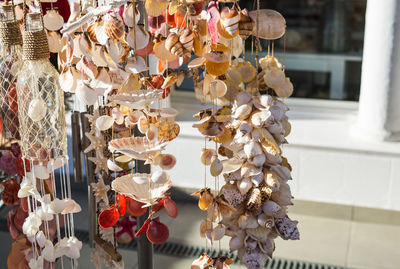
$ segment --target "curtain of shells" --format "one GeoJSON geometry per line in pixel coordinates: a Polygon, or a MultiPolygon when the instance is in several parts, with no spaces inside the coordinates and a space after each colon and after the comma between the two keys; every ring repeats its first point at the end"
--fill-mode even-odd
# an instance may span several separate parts
{"type": "Polygon", "coordinates": [[[0,59],[1,73],[1,117],[3,125],[3,137],[9,140],[19,142],[11,145],[11,150],[18,158],[15,164],[17,182],[9,179],[6,187],[10,192],[8,197],[13,197],[13,201],[6,204],[15,205],[16,212],[10,211],[8,221],[10,233],[15,241],[7,261],[9,268],[55,268],[55,262],[59,259],[62,266],[68,259],[71,268],[76,268],[82,244],[74,235],[73,213],[78,213],[82,209],[71,197],[67,147],[64,100],[64,96],[58,82],[58,73],[49,61],[49,49],[42,16],[40,2],[31,2],[28,7],[23,2],[22,36],[13,3],[5,2],[1,7],[0,40],[1,44],[0,59]]]}
{"type": "MultiPolygon", "coordinates": [[[[157,214],[161,210],[165,210],[169,217],[176,218],[178,213],[176,205],[168,191],[173,186],[167,170],[174,168],[177,159],[172,155],[163,152],[166,146],[179,135],[180,128],[174,119],[177,114],[175,109],[167,107],[165,101],[173,84],[182,82],[184,73],[177,73],[165,58],[165,39],[169,29],[165,23],[161,28],[162,18],[147,15],[161,16],[166,7],[160,8],[164,3],[117,1],[106,3],[89,3],[81,1],[78,6],[72,6],[72,13],[68,23],[62,28],[61,50],[59,51],[60,81],[63,91],[74,94],[74,109],[85,106],[89,128],[84,134],[89,141],[88,145],[83,149],[87,160],[86,170],[88,179],[94,174],[93,182],[88,181],[95,198],[95,202],[90,209],[95,211],[97,220],[94,229],[94,249],[91,256],[92,261],[99,269],[103,263],[112,268],[124,268],[124,263],[117,249],[118,244],[127,244],[135,237],[143,233],[152,244],[162,244],[169,238],[169,230],[157,214]],[[158,47],[164,50],[159,52],[157,73],[149,74],[148,56],[158,47]],[[147,215],[147,219],[141,227],[137,227],[136,217],[147,215]],[[142,172],[143,161],[146,167],[142,172]]],[[[167,60],[171,61],[182,62],[182,58],[171,54],[167,60]]]]}
{"type": "Polygon", "coordinates": [[[293,86],[284,73],[284,67],[274,55],[273,48],[273,41],[284,36],[286,25],[284,18],[276,11],[259,9],[259,0],[254,11],[241,10],[236,1],[209,1],[207,9],[207,28],[201,19],[195,23],[200,29],[200,37],[206,46],[196,55],[200,56],[187,65],[195,71],[194,81],[196,97],[204,103],[205,109],[193,116],[199,120],[192,126],[198,129],[205,138],[204,147],[201,153],[201,161],[205,168],[204,188],[193,194],[200,197],[198,205],[207,214],[200,227],[200,235],[206,238],[206,252],[193,262],[191,269],[204,268],[228,268],[233,260],[223,256],[209,256],[213,249],[220,250],[220,245],[215,244],[225,236],[231,237],[229,244],[231,253],[236,251],[241,262],[248,268],[263,268],[267,259],[271,257],[275,248],[274,239],[279,236],[285,240],[293,240],[300,239],[296,221],[292,221],[287,215],[287,207],[292,204],[292,196],[287,181],[291,179],[291,168],[286,158],[282,156],[281,145],[287,143],[286,138],[290,132],[290,124],[286,115],[288,108],[282,100],[293,93],[293,86]],[[259,38],[268,40],[268,54],[260,60],[258,53],[262,50],[259,38]],[[246,59],[244,43],[248,37],[251,43],[251,59],[246,59]],[[202,79],[198,76],[202,70],[202,79]],[[206,178],[210,174],[212,178],[206,178]]]}

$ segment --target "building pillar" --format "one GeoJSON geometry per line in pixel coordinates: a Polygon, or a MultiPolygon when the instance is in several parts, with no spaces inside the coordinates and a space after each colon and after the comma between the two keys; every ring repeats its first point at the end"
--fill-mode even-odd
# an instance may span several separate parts
{"type": "Polygon", "coordinates": [[[400,1],[396,0],[368,0],[367,3],[362,70],[361,87],[358,117],[355,132],[357,136],[369,139],[380,140],[400,141],[400,16],[400,1]]]}

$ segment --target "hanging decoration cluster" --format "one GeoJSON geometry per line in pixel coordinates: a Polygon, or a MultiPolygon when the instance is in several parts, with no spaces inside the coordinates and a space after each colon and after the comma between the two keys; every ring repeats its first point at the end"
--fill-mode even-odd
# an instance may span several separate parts
{"type": "Polygon", "coordinates": [[[8,215],[8,224],[11,235],[15,241],[7,261],[9,268],[55,268],[55,261],[60,260],[63,265],[66,256],[72,268],[76,268],[82,244],[74,235],[73,213],[81,212],[81,207],[72,199],[69,173],[64,98],[64,94],[58,82],[58,73],[49,61],[49,51],[48,42],[44,26],[40,3],[32,2],[27,6],[23,3],[22,16],[23,32],[21,33],[13,3],[5,2],[1,7],[0,37],[1,49],[0,64],[2,75],[0,81],[1,103],[2,137],[12,143],[7,165],[11,168],[4,171],[15,176],[3,182],[2,200],[8,205],[15,205],[8,215]],[[16,158],[15,164],[12,157],[16,158]]]}
{"type": "MultiPolygon", "coordinates": [[[[286,24],[284,19],[277,11],[260,9],[257,2],[257,10],[251,11],[241,10],[237,3],[229,5],[210,0],[207,9],[207,26],[202,37],[206,45],[198,56],[187,65],[194,70],[194,81],[196,97],[204,103],[205,109],[193,116],[199,120],[192,125],[205,137],[204,147],[201,153],[201,161],[214,178],[215,188],[208,188],[205,169],[204,188],[192,195],[199,196],[199,207],[208,214],[201,224],[200,235],[206,238],[206,249],[212,249],[215,242],[221,240],[225,235],[231,237],[229,244],[231,252],[236,251],[241,262],[248,268],[263,268],[267,259],[271,257],[275,248],[274,239],[279,236],[285,240],[299,240],[297,221],[292,221],[287,215],[287,207],[292,205],[290,188],[287,182],[291,179],[291,168],[286,158],[282,156],[281,145],[287,143],[285,136],[289,135],[291,127],[286,114],[288,108],[281,98],[288,98],[293,93],[293,85],[285,75],[283,66],[273,54],[273,40],[282,37],[285,32],[286,24]],[[252,51],[255,51],[255,66],[245,58],[244,41],[252,34],[252,51]],[[260,38],[268,40],[268,54],[260,60],[258,55],[261,50],[260,38]],[[213,142],[214,146],[207,147],[209,140],[213,142]],[[220,188],[220,176],[225,180],[220,188]],[[199,70],[203,71],[201,80],[199,70]],[[259,65],[262,71],[257,73],[259,65]]],[[[210,268],[227,268],[234,261],[225,257],[209,257],[210,252],[204,254],[193,262],[191,269],[210,268]]]]}

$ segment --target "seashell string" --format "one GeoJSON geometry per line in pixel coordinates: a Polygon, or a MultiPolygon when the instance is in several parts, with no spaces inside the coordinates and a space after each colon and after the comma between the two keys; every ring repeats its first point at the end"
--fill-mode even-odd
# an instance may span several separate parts
{"type": "MultiPolygon", "coordinates": [[[[274,239],[279,236],[285,240],[299,240],[297,221],[292,221],[287,214],[287,207],[293,204],[288,181],[292,179],[290,175],[291,168],[286,158],[282,156],[281,146],[287,142],[286,138],[290,133],[290,124],[286,115],[288,108],[282,99],[290,96],[293,92],[293,85],[285,75],[284,67],[273,54],[273,40],[281,37],[285,34],[286,22],[278,12],[270,10],[261,10],[257,0],[257,10],[251,11],[241,10],[236,1],[232,8],[222,4],[222,10],[215,0],[210,2],[207,9],[208,19],[207,43],[199,57],[190,62],[188,67],[192,69],[196,96],[204,105],[204,110],[193,116],[199,120],[192,125],[205,137],[204,144],[200,159],[205,168],[204,188],[192,195],[199,196],[199,208],[208,213],[200,226],[200,235],[206,238],[206,251],[212,251],[215,241],[220,241],[224,235],[231,237],[229,245],[231,252],[237,251],[239,259],[248,268],[262,268],[275,249],[274,239]],[[255,48],[255,65],[245,59],[244,41],[252,34],[252,57],[255,48]],[[264,58],[259,59],[260,44],[259,38],[269,39],[268,53],[264,58]],[[207,187],[207,168],[214,179],[214,189],[207,187]],[[198,74],[198,68],[205,68],[202,81],[198,74]],[[215,142],[215,149],[208,147],[207,140],[215,142]],[[235,46],[237,37],[242,39],[237,50],[235,46]],[[224,178],[225,184],[220,188],[219,177],[224,178]],[[258,73],[259,64],[262,70],[258,73]]],[[[205,268],[213,261],[206,253],[192,263],[192,268],[205,268]]]]}

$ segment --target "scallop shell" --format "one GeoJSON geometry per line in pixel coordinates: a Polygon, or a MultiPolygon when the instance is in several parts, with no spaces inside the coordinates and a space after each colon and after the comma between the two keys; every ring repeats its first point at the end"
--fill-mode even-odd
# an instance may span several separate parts
{"type": "Polygon", "coordinates": [[[134,32],[133,28],[130,28],[126,36],[126,40],[129,45],[131,48],[135,48],[135,33],[136,35],[136,50],[138,50],[142,49],[146,47],[150,41],[150,36],[148,32],[144,30],[142,26],[139,26],[137,24],[134,32]]]}
{"type": "Polygon", "coordinates": [[[113,118],[107,115],[104,115],[97,118],[95,124],[96,124],[96,128],[101,131],[105,131],[112,127],[114,122],[113,118]]]}
{"type": "Polygon", "coordinates": [[[129,27],[132,27],[139,22],[140,18],[140,14],[138,10],[138,9],[135,8],[135,4],[131,2],[127,2],[129,3],[125,4],[123,13],[122,15],[125,25],[129,27]],[[135,22],[134,19],[133,12],[135,12],[135,22]]]}
{"type": "Polygon", "coordinates": [[[278,12],[273,10],[267,9],[262,9],[258,11],[254,10],[249,12],[249,15],[257,25],[257,14],[258,12],[259,28],[258,30],[256,25],[253,30],[253,35],[265,39],[272,40],[277,39],[283,36],[286,30],[286,22],[283,16],[278,12]]]}
{"type": "Polygon", "coordinates": [[[167,49],[165,45],[166,40],[155,43],[154,48],[154,53],[157,58],[159,60],[171,62],[177,59],[177,56],[173,54],[168,50],[167,49]]]}
{"type": "Polygon", "coordinates": [[[138,128],[140,132],[144,134],[146,133],[149,126],[149,124],[148,119],[144,116],[140,118],[139,117],[138,124],[138,128]]]}
{"type": "Polygon", "coordinates": [[[77,97],[80,101],[86,105],[90,106],[95,104],[96,103],[98,99],[98,95],[94,89],[89,86],[88,82],[84,81],[80,80],[82,81],[79,81],[75,92],[77,97]]]}
{"type": "Polygon", "coordinates": [[[76,71],[75,67],[73,67],[71,66],[62,72],[59,76],[59,81],[61,89],[65,92],[69,92],[74,93],[78,83],[77,82],[78,78],[79,79],[80,74],[76,71]]]}
{"type": "Polygon", "coordinates": [[[58,32],[50,31],[48,31],[47,36],[48,37],[49,51],[52,53],[56,53],[60,52],[63,46],[62,43],[62,39],[58,32]]]}
{"type": "Polygon", "coordinates": [[[167,170],[171,169],[175,166],[176,162],[176,158],[173,155],[169,154],[162,154],[161,157],[159,165],[162,169],[167,170]]]}
{"type": "Polygon", "coordinates": [[[160,184],[152,183],[149,177],[143,184],[138,184],[134,179],[138,174],[130,174],[114,179],[111,184],[112,189],[117,192],[125,195],[137,201],[145,204],[145,206],[149,206],[155,203],[157,199],[165,197],[166,192],[172,185],[170,180],[164,183],[160,184]]]}
{"type": "Polygon", "coordinates": [[[112,117],[115,123],[119,125],[123,124],[124,122],[124,116],[120,109],[118,107],[114,107],[112,110],[112,117]]]}
{"type": "Polygon", "coordinates": [[[164,184],[168,182],[170,177],[165,171],[157,171],[153,173],[151,177],[151,181],[156,184],[164,184]]]}
{"type": "Polygon", "coordinates": [[[37,122],[43,119],[45,116],[47,112],[47,104],[39,97],[34,99],[29,103],[28,114],[29,117],[32,121],[37,122]]]}
{"type": "Polygon", "coordinates": [[[282,65],[277,58],[273,56],[267,55],[265,57],[260,59],[259,61],[260,65],[263,70],[267,69],[274,68],[282,69],[282,65]]]}
{"type": "Polygon", "coordinates": [[[210,165],[212,161],[213,156],[217,156],[217,152],[213,149],[204,149],[203,147],[202,151],[200,159],[201,159],[202,164],[206,165],[210,165]]]}
{"type": "Polygon", "coordinates": [[[138,56],[136,57],[132,57],[128,58],[125,68],[125,71],[133,74],[137,74],[148,70],[147,66],[144,59],[142,57],[138,56]]]}
{"type": "Polygon", "coordinates": [[[97,66],[88,58],[84,56],[81,59],[76,65],[76,69],[82,74],[86,76],[91,79],[95,79],[98,73],[97,66]]]}
{"type": "Polygon", "coordinates": [[[158,141],[150,142],[144,137],[130,137],[126,138],[113,139],[109,143],[109,150],[112,152],[116,151],[136,159],[145,160],[148,156],[159,152],[164,149],[168,142],[164,142],[158,141]]]}
{"type": "Polygon", "coordinates": [[[272,68],[265,71],[264,80],[268,87],[275,89],[275,88],[279,88],[282,83],[283,83],[285,79],[285,75],[283,71],[280,69],[276,68],[272,68]]]}
{"type": "Polygon", "coordinates": [[[146,0],[145,3],[145,8],[148,15],[151,16],[156,17],[162,15],[162,14],[167,8],[169,4],[169,2],[164,0],[146,0]]]}
{"type": "Polygon", "coordinates": [[[178,111],[176,109],[172,108],[161,108],[160,113],[161,117],[168,118],[173,118],[178,115],[178,111]]]}
{"type": "Polygon", "coordinates": [[[112,80],[108,71],[108,69],[104,68],[99,68],[98,74],[96,77],[96,79],[92,80],[90,84],[91,87],[96,90],[97,94],[100,96],[104,95],[106,91],[110,90],[112,87],[112,80]]]}
{"type": "Polygon", "coordinates": [[[146,131],[146,137],[148,140],[149,141],[155,141],[155,140],[158,136],[158,129],[156,125],[154,124],[150,124],[146,131]]]}
{"type": "Polygon", "coordinates": [[[63,27],[64,21],[63,17],[59,14],[58,10],[52,9],[48,10],[47,10],[46,14],[43,17],[43,22],[46,29],[52,31],[57,31],[61,29],[63,27]]]}
{"type": "Polygon", "coordinates": [[[96,66],[100,67],[104,67],[107,66],[107,60],[105,54],[105,49],[102,45],[96,44],[94,49],[92,52],[92,60],[96,66]]]}
{"type": "Polygon", "coordinates": [[[126,123],[131,126],[132,126],[136,125],[141,117],[144,117],[144,113],[142,111],[138,110],[133,110],[135,111],[131,111],[126,119],[126,123]]]}
{"type": "Polygon", "coordinates": [[[111,160],[107,160],[107,166],[110,171],[117,172],[123,171],[123,169],[116,164],[116,163],[111,160]]]}
{"type": "Polygon", "coordinates": [[[122,37],[125,29],[124,24],[121,17],[118,13],[114,12],[110,12],[112,13],[108,13],[103,17],[104,23],[104,30],[108,37],[112,39],[118,39],[122,37]]]}
{"type": "Polygon", "coordinates": [[[210,53],[205,53],[204,56],[207,59],[206,64],[206,69],[210,75],[214,76],[215,77],[225,74],[229,67],[229,59],[227,55],[223,53],[219,52],[208,52],[210,53]]]}

